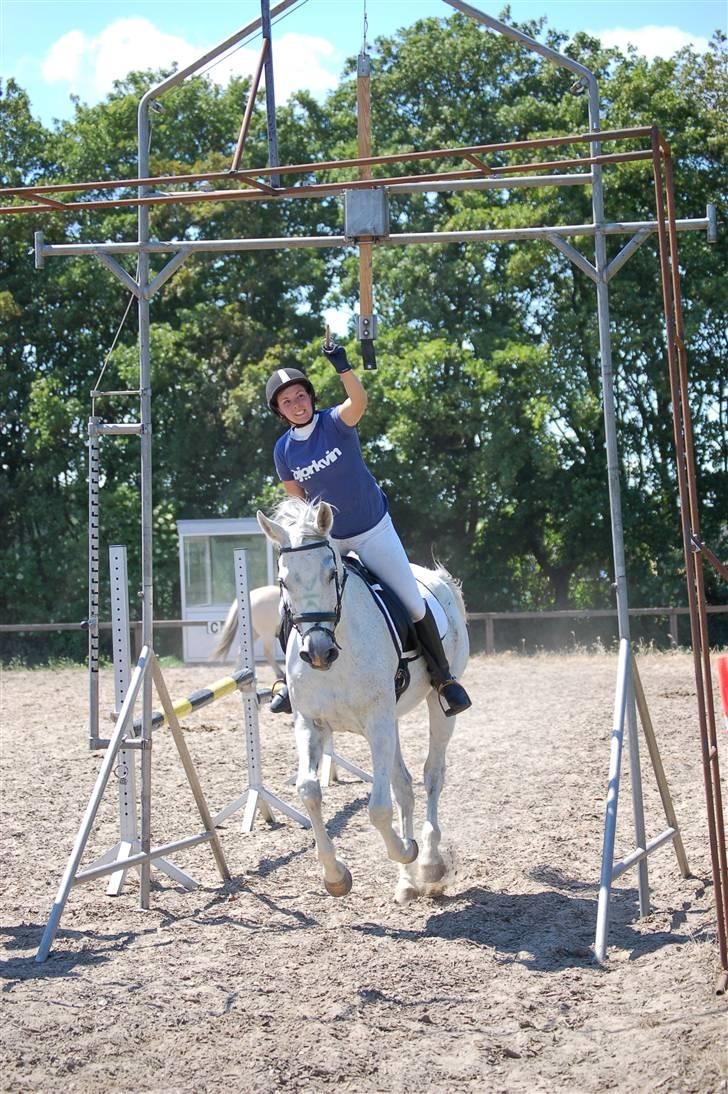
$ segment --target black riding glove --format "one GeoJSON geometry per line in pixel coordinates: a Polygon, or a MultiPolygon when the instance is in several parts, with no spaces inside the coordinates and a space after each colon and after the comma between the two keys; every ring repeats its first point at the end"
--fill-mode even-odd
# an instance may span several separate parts
{"type": "Polygon", "coordinates": [[[328,346],[325,342],[322,347],[323,352],[338,374],[342,374],[351,371],[352,367],[349,362],[344,348],[333,343],[328,346]]]}

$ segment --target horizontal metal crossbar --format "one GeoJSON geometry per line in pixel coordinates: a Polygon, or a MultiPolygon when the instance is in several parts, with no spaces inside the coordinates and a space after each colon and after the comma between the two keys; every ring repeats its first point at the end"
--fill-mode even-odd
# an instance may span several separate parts
{"type": "Polygon", "coordinates": [[[645,149],[601,155],[598,148],[606,141],[643,139],[655,133],[652,127],[635,127],[626,129],[538,138],[530,140],[426,150],[412,150],[401,153],[234,171],[59,183],[25,187],[0,188],[0,198],[33,197],[40,205],[0,205],[0,214],[71,211],[86,207],[117,207],[206,201],[265,200],[298,196],[323,197],[348,189],[377,187],[407,183],[439,182],[489,178],[516,173],[652,159],[652,151],[645,149]],[[343,171],[432,160],[457,159],[472,163],[474,158],[489,154],[568,146],[587,142],[591,147],[591,155],[545,162],[492,165],[476,160],[481,165],[475,169],[378,178],[362,178],[284,187],[262,186],[260,177],[290,175],[317,175],[323,172],[343,171]],[[105,190],[142,189],[152,187],[186,185],[224,180],[237,183],[239,188],[208,191],[203,190],[147,194],[142,192],[127,198],[119,197],[49,204],[45,195],[51,193],[74,194],[105,190]]]}
{"type": "MultiPolygon", "coordinates": [[[[490,229],[447,232],[397,233],[373,242],[376,247],[457,243],[484,243],[548,238],[549,235],[594,237],[599,231],[607,235],[631,235],[643,229],[653,233],[659,230],[658,221],[639,221],[635,222],[609,222],[598,226],[593,223],[506,229],[490,229]]],[[[356,242],[341,235],[319,236],[266,237],[245,239],[198,240],[184,244],[188,253],[206,253],[307,248],[336,248],[357,246],[356,242]]],[[[175,241],[153,241],[143,244],[135,241],[95,243],[45,244],[41,233],[36,233],[36,265],[50,257],[87,254],[93,255],[103,251],[108,254],[163,253],[178,250],[180,245],[175,241]]],[[[676,221],[677,230],[699,231],[709,230],[710,217],[686,218],[676,221]]]]}
{"type": "Polygon", "coordinates": [[[631,128],[539,138],[521,141],[450,147],[431,150],[412,150],[401,153],[250,169],[236,172],[225,171],[136,178],[55,183],[23,187],[0,187],[0,197],[28,193],[32,195],[77,192],[87,190],[172,184],[228,179],[243,180],[261,175],[315,173],[339,169],[416,161],[432,158],[452,158],[503,151],[522,151],[534,148],[553,147],[586,142],[590,143],[651,137],[653,127],[631,127],[631,128]]]}
{"type": "Polygon", "coordinates": [[[109,863],[81,871],[74,876],[72,883],[74,885],[93,880],[116,872],[120,869],[124,869],[150,862],[176,851],[192,847],[204,842],[212,840],[216,835],[214,831],[206,831],[196,835],[171,842],[153,849],[149,853],[142,852],[126,857],[121,857],[109,863]]]}

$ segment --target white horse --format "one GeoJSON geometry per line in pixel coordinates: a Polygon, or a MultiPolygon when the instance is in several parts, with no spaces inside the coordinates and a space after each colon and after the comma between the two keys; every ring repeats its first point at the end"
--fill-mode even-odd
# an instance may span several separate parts
{"type": "MultiPolygon", "coordinates": [[[[373,785],[369,801],[369,818],[381,835],[390,858],[401,865],[394,899],[403,904],[432,890],[446,873],[440,847],[438,803],[444,780],[446,751],[456,719],[445,717],[422,657],[410,663],[411,683],[396,703],[394,681],[399,659],[383,616],[360,576],[345,571],[336,544],[329,538],[334,516],[326,502],[315,506],[291,497],[278,506],[273,520],[258,512],[257,519],[266,536],[279,546],[279,578],[294,624],[286,649],[286,675],[295,717],[294,724],[299,760],[297,790],[310,817],[325,887],[334,897],[349,893],[353,881],[347,866],[338,860],[322,817],[320,784],[317,775],[327,731],[349,731],[366,737],[372,756],[373,785]],[[425,699],[429,709],[429,749],[423,772],[428,811],[421,833],[421,851],[413,837],[414,796],[411,779],[400,750],[397,718],[425,699]],[[400,834],[394,832],[390,786],[397,806],[400,834]]],[[[464,603],[456,581],[442,568],[434,571],[411,567],[434,594],[447,615],[448,630],[443,642],[453,674],[459,677],[468,661],[469,650],[464,603]]]]}
{"type": "MultiPolygon", "coordinates": [[[[280,591],[277,585],[265,585],[250,591],[251,623],[255,637],[261,640],[265,659],[280,680],[284,676],[276,656],[277,633],[280,625],[280,591]]],[[[226,657],[238,630],[238,603],[235,599],[230,608],[221,635],[220,640],[212,655],[221,659],[226,657]]]]}

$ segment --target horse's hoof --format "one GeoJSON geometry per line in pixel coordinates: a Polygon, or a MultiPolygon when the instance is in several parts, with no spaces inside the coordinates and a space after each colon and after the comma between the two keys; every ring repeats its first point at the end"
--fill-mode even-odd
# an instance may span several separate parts
{"type": "Polygon", "coordinates": [[[416,888],[410,882],[405,882],[397,885],[394,896],[395,901],[401,906],[405,906],[418,898],[419,894],[416,888]]]}
{"type": "Polygon", "coordinates": [[[404,841],[404,847],[405,847],[401,861],[402,864],[410,864],[416,860],[419,852],[417,842],[413,839],[404,841]]]}
{"type": "Polygon", "coordinates": [[[422,882],[426,884],[434,884],[442,880],[446,872],[446,867],[443,861],[425,864],[421,862],[418,867],[418,873],[422,882]]]}
{"type": "Polygon", "coordinates": [[[325,879],[324,882],[327,892],[334,897],[339,897],[347,895],[350,891],[353,883],[351,874],[348,868],[344,867],[343,877],[338,881],[330,882],[325,879]]]}

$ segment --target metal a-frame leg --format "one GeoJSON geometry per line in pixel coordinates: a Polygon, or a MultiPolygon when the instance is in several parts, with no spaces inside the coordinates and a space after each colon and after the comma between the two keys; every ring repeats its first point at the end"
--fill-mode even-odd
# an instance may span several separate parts
{"type": "MultiPolygon", "coordinates": [[[[120,868],[111,875],[106,894],[113,896],[121,895],[129,869],[122,863],[142,851],[137,812],[137,778],[135,750],[122,748],[119,753],[119,761],[113,772],[117,780],[119,799],[119,841],[91,864],[92,868],[112,862],[119,862],[120,868]]],[[[115,710],[120,710],[129,686],[130,672],[128,577],[126,547],[122,545],[110,545],[109,553],[113,659],[115,687],[115,710]]],[[[189,891],[197,889],[197,881],[171,862],[161,858],[154,861],[155,868],[189,891]]]]}
{"type": "MultiPolygon", "coordinates": [[[[70,889],[76,880],[77,870],[103,795],[112,772],[123,740],[126,734],[137,698],[148,666],[149,650],[145,646],[133,673],[129,688],[104,757],[97,779],[57,893],[36,957],[37,963],[45,960],[51,948],[70,889]]],[[[105,865],[99,868],[105,871],[105,865]]]]}
{"type": "MultiPolygon", "coordinates": [[[[43,962],[47,957],[55,937],[71,887],[76,884],[119,872],[119,860],[94,865],[80,872],[78,868],[102,799],[120,752],[126,747],[140,748],[151,753],[151,741],[133,736],[133,710],[147,674],[151,672],[163,706],[204,826],[201,833],[129,855],[124,861],[124,868],[149,865],[172,852],[194,846],[202,842],[209,842],[222,880],[229,880],[230,876],[213,822],[188,752],[154,652],[145,646],[142,650],[103,760],[96,782],[59,887],[36,957],[36,962],[43,962]]],[[[142,781],[149,777],[151,764],[142,765],[142,781]]],[[[148,798],[150,789],[146,787],[148,798]]]]}
{"type": "Polygon", "coordinates": [[[629,640],[625,638],[620,643],[608,782],[602,860],[595,943],[595,956],[601,963],[606,957],[612,883],[628,869],[636,865],[640,871],[639,879],[640,913],[645,916],[649,911],[649,891],[647,887],[646,864],[648,854],[672,839],[681,874],[688,878],[689,869],[647,705],[629,640]],[[645,837],[638,752],[634,711],[636,701],[668,826],[661,834],[649,841],[645,837]],[[630,727],[631,772],[637,848],[620,861],[614,863],[614,853],[624,728],[626,718],[630,727]]]}

